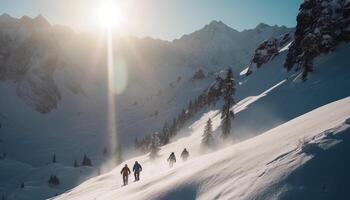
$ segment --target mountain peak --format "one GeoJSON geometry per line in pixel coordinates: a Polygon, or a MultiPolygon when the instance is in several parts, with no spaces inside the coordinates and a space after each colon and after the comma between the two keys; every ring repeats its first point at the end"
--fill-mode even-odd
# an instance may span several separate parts
{"type": "Polygon", "coordinates": [[[12,18],[9,14],[5,13],[4,12],[1,16],[0,14],[0,18],[12,18]]]}
{"type": "Polygon", "coordinates": [[[37,25],[48,26],[51,24],[45,19],[47,18],[44,17],[40,14],[33,19],[37,25]]]}
{"type": "Polygon", "coordinates": [[[207,27],[217,29],[228,29],[226,28],[233,29],[221,21],[214,20],[212,21],[207,25],[205,26],[207,27]]]}
{"type": "Polygon", "coordinates": [[[21,22],[28,25],[33,26],[33,25],[37,27],[45,27],[50,26],[50,24],[43,16],[39,14],[39,15],[34,18],[32,18],[28,16],[22,16],[20,19],[21,22]]]}
{"type": "Polygon", "coordinates": [[[224,26],[222,25],[226,26],[223,22],[219,20],[220,21],[216,20],[212,20],[209,24],[211,26],[224,26]]]}
{"type": "Polygon", "coordinates": [[[256,27],[255,29],[263,29],[271,27],[270,25],[263,23],[259,23],[256,27]]]}
{"type": "Polygon", "coordinates": [[[9,14],[5,13],[1,15],[0,16],[0,21],[8,21],[13,19],[9,14]]]}

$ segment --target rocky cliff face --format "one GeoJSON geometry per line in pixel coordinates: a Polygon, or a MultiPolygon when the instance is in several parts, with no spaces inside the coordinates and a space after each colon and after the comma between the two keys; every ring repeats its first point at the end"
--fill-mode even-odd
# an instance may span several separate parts
{"type": "Polygon", "coordinates": [[[8,80],[14,83],[16,87],[16,92],[19,98],[23,99],[25,103],[42,113],[46,113],[56,107],[61,97],[60,93],[53,79],[53,75],[58,63],[58,56],[57,54],[58,44],[54,39],[55,36],[49,34],[50,25],[42,16],[32,19],[28,17],[22,17],[21,19],[17,20],[3,14],[0,24],[1,28],[0,33],[0,80],[8,80]]]}
{"type": "MultiPolygon", "coordinates": [[[[17,96],[21,99],[28,105],[40,113],[47,113],[57,107],[62,95],[59,89],[59,84],[56,83],[54,75],[58,69],[62,69],[67,66],[71,66],[69,52],[71,47],[67,45],[69,41],[74,39],[75,35],[63,27],[51,26],[47,20],[40,15],[36,18],[32,18],[25,16],[19,19],[14,18],[5,14],[0,16],[0,81],[13,83],[16,91],[17,96]]],[[[65,81],[64,85],[74,93],[83,93],[82,88],[76,80],[73,85],[71,81],[65,81]]],[[[66,73],[65,76],[72,76],[72,73],[66,73]]]]}
{"type": "Polygon", "coordinates": [[[301,68],[302,72],[302,79],[305,80],[309,73],[313,71],[313,59],[322,53],[327,53],[335,50],[341,42],[350,42],[350,0],[305,0],[303,4],[300,7],[300,11],[297,17],[297,25],[295,33],[295,40],[291,45],[286,59],[285,66],[288,70],[292,69],[294,65],[298,65],[297,69],[301,68]]]}
{"type": "Polygon", "coordinates": [[[259,45],[258,46],[255,51],[253,57],[250,62],[248,66],[248,68],[245,74],[247,76],[251,74],[253,70],[254,67],[259,68],[264,64],[268,63],[270,61],[276,56],[280,53],[281,49],[285,47],[289,43],[293,40],[292,33],[292,32],[281,35],[281,36],[277,37],[271,37],[270,39],[266,40],[259,45]]]}

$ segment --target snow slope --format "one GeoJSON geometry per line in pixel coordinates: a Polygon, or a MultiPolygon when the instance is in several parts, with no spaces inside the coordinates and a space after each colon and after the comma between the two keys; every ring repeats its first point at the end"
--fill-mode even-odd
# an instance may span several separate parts
{"type": "MultiPolygon", "coordinates": [[[[196,48],[192,49],[178,45],[183,39],[172,42],[157,40],[151,38],[115,37],[114,45],[118,50],[115,56],[118,67],[117,87],[122,88],[116,96],[116,111],[118,140],[112,137],[109,131],[108,116],[105,56],[104,41],[96,34],[77,34],[65,27],[50,24],[43,16],[32,18],[25,16],[18,19],[5,14],[0,16],[0,155],[6,152],[6,158],[0,160],[0,195],[11,196],[16,199],[26,198],[26,194],[31,193],[28,197],[42,199],[64,191],[75,186],[82,181],[107,167],[103,165],[107,158],[101,154],[106,147],[110,153],[115,151],[110,145],[110,141],[121,143],[124,147],[133,148],[132,143],[135,137],[139,137],[159,131],[165,121],[170,121],[193,99],[212,83],[215,78],[214,72],[229,64],[246,62],[255,45],[268,38],[290,30],[285,27],[260,26],[255,29],[238,32],[222,23],[212,22],[197,32],[189,35],[185,42],[197,42],[195,34],[204,35],[196,48]],[[93,168],[73,167],[74,159],[80,164],[84,153],[93,161],[93,168]],[[61,186],[52,188],[46,184],[50,174],[57,174],[62,180],[61,186]],[[203,69],[206,76],[203,80],[192,81],[192,77],[199,69],[203,69]],[[238,47],[236,43],[245,43],[241,40],[249,41],[249,45],[238,47]],[[57,157],[57,163],[52,165],[51,160],[54,153],[57,157]],[[207,63],[208,54],[216,63],[207,63]],[[25,190],[18,190],[21,183],[25,184],[25,190]],[[198,55],[194,64],[192,54],[198,55]],[[219,56],[225,51],[229,53],[223,57],[219,56]],[[236,53],[235,60],[231,58],[232,53],[236,53]],[[244,51],[244,56],[240,56],[240,50],[244,51]],[[249,38],[243,35],[249,32],[249,38]],[[237,33],[240,37],[232,37],[237,33]],[[65,177],[72,177],[68,181],[65,177]],[[218,62],[225,66],[220,66],[218,62]]],[[[235,65],[236,71],[240,70],[241,65],[235,65]]]]}
{"type": "MultiPolygon", "coordinates": [[[[73,187],[86,178],[98,174],[99,167],[106,159],[101,153],[111,139],[108,134],[105,78],[103,69],[104,63],[104,52],[97,43],[98,38],[90,35],[77,35],[61,28],[52,27],[41,15],[34,19],[23,17],[21,23],[7,15],[2,15],[0,22],[7,24],[0,28],[3,32],[0,42],[1,63],[0,76],[1,81],[0,118],[0,153],[7,152],[7,158],[0,161],[0,195],[5,194],[11,199],[42,199],[59,193],[73,187]],[[79,163],[84,152],[93,160],[94,168],[72,167],[75,158],[79,163]],[[62,180],[61,187],[49,187],[46,183],[51,173],[57,174],[62,180]],[[28,25],[34,29],[33,39],[26,43],[28,25]],[[33,105],[47,112],[47,107],[53,108],[49,113],[41,114],[33,110],[33,105]],[[58,164],[50,164],[52,153],[57,154],[58,164]],[[10,24],[14,22],[25,24],[12,30],[10,24]],[[48,44],[57,47],[52,51],[45,51],[48,44]],[[58,53],[58,61],[53,67],[51,63],[58,53]],[[58,30],[57,40],[50,36],[58,30]],[[23,189],[18,189],[21,182],[27,186],[23,189]],[[46,36],[42,44],[37,39],[46,36]],[[31,51],[32,47],[39,51],[31,51]],[[7,37],[14,34],[15,38],[7,37]]],[[[186,106],[189,100],[194,98],[214,80],[216,71],[224,67],[232,67],[236,74],[248,63],[257,45],[264,40],[291,31],[289,28],[261,24],[254,29],[240,32],[234,30],[221,22],[214,21],[202,29],[173,42],[162,41],[149,38],[117,38],[114,45],[118,47],[117,63],[121,70],[117,79],[126,81],[125,89],[123,93],[117,95],[117,130],[119,142],[130,147],[134,138],[158,131],[166,120],[170,120],[186,106]],[[204,80],[191,81],[193,73],[202,68],[206,76],[204,80]]],[[[344,44],[328,55],[323,55],[315,60],[315,71],[305,83],[298,81],[298,72],[286,73],[282,67],[289,46],[281,47],[279,54],[249,76],[243,75],[237,78],[239,84],[235,98],[239,102],[236,107],[236,116],[233,135],[236,142],[255,136],[327,103],[349,96],[349,45],[344,44]]],[[[186,144],[194,157],[198,154],[198,143],[201,133],[202,125],[208,116],[218,115],[218,111],[212,111],[204,116],[191,127],[197,135],[185,129],[178,135],[187,136],[163,148],[163,155],[175,147],[180,151],[180,144],[186,144]]],[[[216,120],[213,125],[218,126],[220,120],[216,120]]],[[[125,84],[125,82],[118,82],[118,87],[125,84]]],[[[159,165],[163,170],[167,169],[165,165],[159,165]]],[[[206,110],[214,110],[221,105],[206,110]]]]}
{"type": "Polygon", "coordinates": [[[348,180],[350,176],[348,169],[350,165],[350,160],[348,155],[350,138],[350,97],[349,97],[321,107],[285,123],[256,137],[228,147],[216,152],[198,156],[198,145],[207,117],[213,118],[215,129],[220,119],[215,111],[208,113],[200,120],[192,126],[193,132],[190,136],[169,145],[163,147],[160,153],[161,157],[155,163],[149,162],[147,155],[139,157],[124,162],[130,165],[136,160],[140,161],[144,168],[140,182],[132,183],[125,187],[121,187],[121,178],[119,172],[123,164],[119,166],[109,173],[93,178],[70,191],[54,199],[70,199],[74,200],[81,199],[87,200],[91,199],[160,199],[164,200],[175,199],[294,199],[301,197],[308,199],[345,199],[349,188],[348,180]],[[178,162],[173,169],[168,169],[165,159],[172,150],[178,155],[184,147],[188,147],[192,158],[186,162],[178,162]]]}
{"type": "Polygon", "coordinates": [[[263,65],[259,69],[255,69],[251,75],[247,76],[243,75],[238,79],[241,84],[238,85],[235,99],[240,101],[251,96],[258,96],[263,92],[279,84],[271,92],[250,105],[247,109],[237,114],[233,123],[235,128],[233,134],[237,137],[243,139],[252,137],[312,110],[331,102],[350,96],[350,92],[349,88],[350,82],[349,78],[350,74],[348,54],[350,48],[349,44],[343,43],[334,52],[317,57],[314,62],[315,70],[309,75],[308,80],[304,82],[299,79],[300,71],[294,71],[286,72],[283,66],[286,57],[287,51],[280,52],[274,59],[263,65]]]}

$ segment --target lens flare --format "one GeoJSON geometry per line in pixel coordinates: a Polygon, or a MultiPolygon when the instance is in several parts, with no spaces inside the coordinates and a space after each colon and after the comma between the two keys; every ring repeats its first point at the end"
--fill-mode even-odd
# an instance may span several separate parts
{"type": "Polygon", "coordinates": [[[102,24],[106,27],[109,28],[119,25],[122,21],[122,14],[121,10],[116,4],[111,1],[105,1],[101,6],[99,10],[99,19],[102,24]]]}

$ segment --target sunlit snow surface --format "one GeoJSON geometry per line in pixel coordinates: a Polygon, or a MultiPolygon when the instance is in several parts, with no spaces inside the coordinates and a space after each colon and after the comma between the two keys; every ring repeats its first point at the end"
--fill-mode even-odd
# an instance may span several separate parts
{"type": "Polygon", "coordinates": [[[177,199],[274,199],[280,197],[291,199],[300,195],[308,195],[324,199],[334,196],[339,198],[344,197],[346,186],[336,188],[337,184],[343,183],[350,174],[343,169],[349,166],[349,160],[346,155],[348,149],[350,126],[344,122],[350,115],[350,97],[324,106],[281,125],[254,138],[222,149],[216,152],[199,156],[198,149],[201,135],[207,118],[212,116],[216,128],[220,118],[215,111],[208,113],[194,125],[192,135],[163,147],[160,153],[161,157],[154,163],[150,162],[147,156],[143,156],[126,161],[127,164],[132,165],[136,159],[142,164],[144,169],[140,182],[131,182],[128,186],[122,187],[121,182],[120,171],[122,164],[109,173],[93,178],[67,193],[54,199],[82,199],[86,200],[93,199],[177,199]],[[170,170],[165,160],[172,150],[178,155],[184,147],[188,148],[192,158],[186,162],[179,162],[170,170]],[[329,163],[338,159],[328,160],[331,156],[340,158],[343,163],[329,163]],[[309,184],[310,180],[315,173],[320,181],[309,184]],[[329,173],[333,176],[328,176],[323,166],[330,166],[329,173]],[[312,173],[311,178],[307,173],[312,173]],[[301,177],[304,172],[306,176],[301,177]]]}

